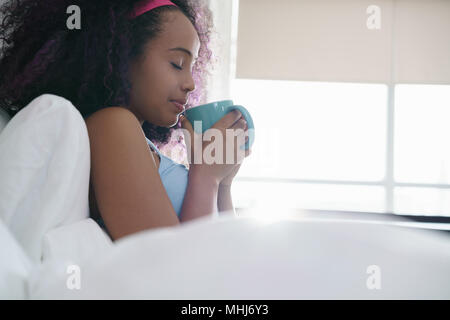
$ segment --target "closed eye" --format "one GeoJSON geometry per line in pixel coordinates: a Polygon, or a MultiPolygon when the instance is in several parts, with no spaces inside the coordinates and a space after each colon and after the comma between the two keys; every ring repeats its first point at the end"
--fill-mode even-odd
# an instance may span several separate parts
{"type": "Polygon", "coordinates": [[[174,63],[171,63],[173,67],[174,67],[179,70],[182,70],[182,68],[174,63]]]}

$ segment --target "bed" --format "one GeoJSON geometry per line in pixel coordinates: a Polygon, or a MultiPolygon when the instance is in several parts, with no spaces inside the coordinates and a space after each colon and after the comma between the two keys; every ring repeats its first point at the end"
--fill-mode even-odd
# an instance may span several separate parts
{"type": "Polygon", "coordinates": [[[236,216],[226,212],[212,218],[200,218],[176,226],[143,231],[112,242],[100,227],[89,217],[88,196],[90,162],[89,141],[84,121],[76,108],[67,99],[46,93],[35,99],[11,119],[3,117],[0,133],[0,298],[7,299],[289,299],[450,299],[450,239],[448,233],[409,227],[392,221],[361,221],[342,218],[337,212],[333,220],[300,215],[287,217],[281,208],[257,208],[236,216]],[[261,216],[281,217],[261,220],[261,216]]]}

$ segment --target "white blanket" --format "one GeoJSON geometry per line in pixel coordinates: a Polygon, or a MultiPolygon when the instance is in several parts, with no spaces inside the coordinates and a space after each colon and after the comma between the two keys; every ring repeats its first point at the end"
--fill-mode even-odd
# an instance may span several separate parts
{"type": "Polygon", "coordinates": [[[79,229],[73,228],[71,233],[60,233],[60,238],[54,236],[53,241],[79,241],[74,252],[82,252],[82,245],[90,253],[84,257],[78,254],[50,261],[35,270],[30,280],[29,297],[36,299],[229,299],[450,299],[450,240],[448,235],[436,232],[366,222],[334,221],[307,219],[284,219],[279,221],[267,222],[251,217],[235,218],[228,216],[215,219],[198,219],[180,226],[147,231],[126,237],[109,246],[100,235],[101,230],[88,224],[78,224],[79,229]],[[98,248],[93,242],[97,238],[98,248]]]}

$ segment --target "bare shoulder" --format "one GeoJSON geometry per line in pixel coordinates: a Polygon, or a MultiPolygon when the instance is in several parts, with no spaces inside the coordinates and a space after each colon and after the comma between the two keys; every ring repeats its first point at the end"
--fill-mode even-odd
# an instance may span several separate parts
{"type": "Polygon", "coordinates": [[[136,125],[140,126],[139,122],[135,115],[130,111],[126,108],[117,106],[118,107],[110,107],[98,110],[85,119],[86,125],[94,126],[100,124],[106,124],[110,122],[123,122],[123,124],[136,125]]]}
{"type": "Polygon", "coordinates": [[[121,145],[125,144],[129,146],[129,151],[138,151],[136,150],[132,150],[133,145],[135,147],[141,146],[141,149],[145,148],[145,152],[148,152],[148,148],[144,133],[137,118],[132,112],[125,108],[121,107],[109,107],[95,112],[85,119],[91,145],[91,150],[104,149],[100,146],[106,144],[105,147],[113,148],[113,146],[117,146],[119,148],[124,148],[121,145]]]}

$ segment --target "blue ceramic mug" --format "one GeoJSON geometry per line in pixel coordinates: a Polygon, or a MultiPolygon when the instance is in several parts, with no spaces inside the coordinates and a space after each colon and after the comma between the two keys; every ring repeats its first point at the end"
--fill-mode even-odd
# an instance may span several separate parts
{"type": "MultiPolygon", "coordinates": [[[[255,137],[254,123],[250,114],[247,109],[240,105],[234,105],[232,100],[222,100],[193,107],[185,110],[185,116],[191,123],[194,127],[194,121],[202,121],[201,133],[203,133],[210,128],[219,120],[228,113],[236,109],[240,111],[247,123],[248,131],[248,135],[249,139],[243,147],[247,150],[251,147],[254,141],[255,137]]],[[[193,128],[196,133],[200,133],[196,127],[193,128]]]]}

